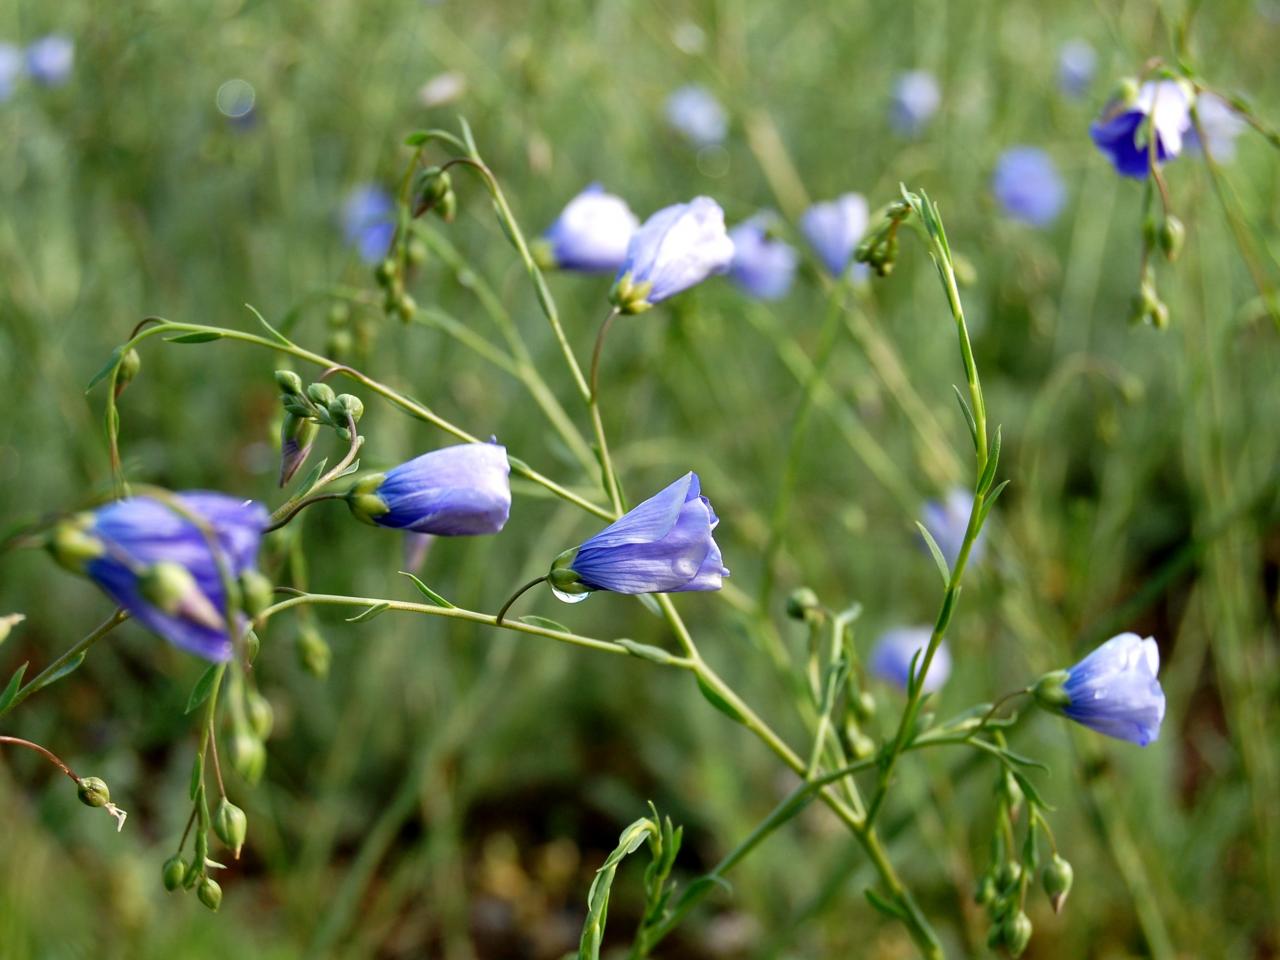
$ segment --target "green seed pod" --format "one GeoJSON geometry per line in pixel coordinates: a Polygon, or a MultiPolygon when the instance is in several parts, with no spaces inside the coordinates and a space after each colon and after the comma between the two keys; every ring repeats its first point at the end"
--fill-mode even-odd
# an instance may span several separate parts
{"type": "Polygon", "coordinates": [[[340,394],[328,406],[329,413],[335,423],[341,425],[345,425],[348,418],[358,423],[363,415],[364,409],[362,401],[356,396],[349,394],[340,394]]]}
{"type": "Polygon", "coordinates": [[[251,617],[256,616],[272,604],[274,593],[274,587],[270,580],[257,569],[247,569],[240,575],[240,583],[245,610],[251,617]]]}
{"type": "Polygon", "coordinates": [[[416,314],[417,310],[416,302],[412,296],[402,291],[395,299],[393,309],[394,313],[405,323],[410,322],[416,314]]]}
{"type": "Polygon", "coordinates": [[[1068,861],[1055,853],[1050,861],[1043,870],[1042,877],[1043,888],[1048,896],[1055,913],[1060,913],[1072,887],[1073,879],[1073,869],[1068,861]]]}
{"type": "Polygon", "coordinates": [[[875,715],[877,708],[877,703],[875,697],[869,690],[863,689],[858,694],[851,702],[851,707],[858,720],[863,723],[869,722],[875,715]]]}
{"type": "Polygon", "coordinates": [[[136,349],[131,348],[122,355],[116,372],[115,387],[115,396],[118,398],[127,386],[135,379],[141,368],[141,359],[136,349]]]}
{"type": "Polygon", "coordinates": [[[252,664],[256,659],[260,650],[261,640],[253,629],[246,630],[243,638],[245,659],[248,664],[252,664]]]}
{"type": "Polygon", "coordinates": [[[309,399],[318,406],[326,408],[332,403],[335,398],[335,393],[332,388],[325,383],[321,382],[316,382],[307,386],[306,393],[309,399]]]}
{"type": "Polygon", "coordinates": [[[303,626],[295,641],[295,648],[299,663],[305,671],[320,679],[327,677],[331,660],[331,651],[329,646],[316,630],[308,626],[303,626]]]}
{"type": "Polygon", "coordinates": [[[375,279],[379,286],[386,288],[394,284],[399,275],[399,265],[393,258],[387,257],[380,262],[375,269],[375,279]]]}
{"type": "Polygon", "coordinates": [[[258,783],[265,769],[266,759],[265,748],[261,740],[249,733],[236,733],[230,741],[230,758],[232,767],[250,786],[258,783]]]}
{"type": "Polygon", "coordinates": [[[811,588],[801,587],[792,591],[789,595],[786,602],[786,612],[788,617],[797,620],[806,620],[821,608],[821,604],[817,595],[811,588]]]}
{"type": "Polygon", "coordinates": [[[211,878],[206,877],[200,884],[197,891],[197,895],[201,903],[213,912],[218,912],[222,899],[222,893],[220,885],[211,878]]]}
{"type": "Polygon", "coordinates": [[[233,851],[234,855],[238,860],[247,834],[247,818],[243,810],[223,796],[214,814],[213,825],[215,833],[222,842],[233,851]]]}
{"type": "Polygon", "coordinates": [[[354,348],[354,338],[348,329],[336,329],[331,331],[326,339],[326,354],[333,359],[343,363],[349,359],[354,348]]]}
{"type": "Polygon", "coordinates": [[[457,196],[451,189],[442,198],[434,208],[437,213],[445,223],[452,223],[456,217],[457,209],[457,196]]]}
{"type": "Polygon", "coordinates": [[[250,726],[257,737],[264,742],[268,739],[272,731],[274,723],[274,713],[270,703],[262,694],[255,690],[249,690],[246,695],[246,710],[250,726]]]}
{"type": "Polygon", "coordinates": [[[976,904],[986,906],[994,902],[997,894],[996,880],[990,871],[986,871],[979,879],[975,887],[973,898],[976,904]]]}
{"type": "Polygon", "coordinates": [[[86,777],[79,780],[77,786],[77,793],[81,802],[90,807],[99,808],[107,806],[110,802],[110,793],[106,784],[102,779],[95,777],[86,777]]]}
{"type": "Polygon", "coordinates": [[[274,375],[275,380],[285,396],[301,396],[303,392],[303,386],[300,376],[292,370],[276,370],[274,375]]]}
{"type": "Polygon", "coordinates": [[[999,892],[1005,894],[1012,890],[1020,880],[1022,875],[1022,865],[1015,861],[1006,861],[998,867],[996,874],[996,885],[999,892]]]}
{"type": "Polygon", "coordinates": [[[332,328],[340,328],[346,326],[350,319],[351,313],[349,305],[342,301],[335,301],[329,308],[327,315],[327,323],[332,328]]]}
{"type": "Polygon", "coordinates": [[[419,238],[415,236],[409,239],[406,249],[406,254],[408,261],[416,266],[422,264],[427,260],[428,254],[428,250],[424,242],[419,238]]]}
{"type": "Polygon", "coordinates": [[[166,890],[172,892],[182,886],[187,873],[187,865],[180,855],[175,855],[164,863],[162,870],[162,881],[166,890]]]}
{"type": "Polygon", "coordinates": [[[1166,259],[1171,262],[1175,261],[1179,255],[1184,245],[1186,232],[1185,226],[1177,216],[1169,214],[1165,219],[1160,232],[1159,241],[1161,249],[1166,259]]]}
{"type": "Polygon", "coordinates": [[[1033,932],[1032,924],[1025,912],[1018,911],[1003,922],[1003,938],[1004,946],[1009,955],[1015,958],[1022,955],[1029,943],[1033,932]]]}

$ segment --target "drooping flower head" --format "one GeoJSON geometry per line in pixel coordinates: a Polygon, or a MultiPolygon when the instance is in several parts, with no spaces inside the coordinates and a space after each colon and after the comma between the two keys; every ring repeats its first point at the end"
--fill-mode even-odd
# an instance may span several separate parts
{"type": "Polygon", "coordinates": [[[395,234],[395,205],[389,194],[379,186],[372,184],[365,184],[352,189],[344,202],[341,213],[341,225],[344,241],[349,246],[355,248],[363,261],[374,265],[387,255],[395,234]]]}
{"type": "Polygon", "coordinates": [[[734,254],[734,246],[725,229],[723,209],[709,197],[698,197],[687,203],[672,205],[656,212],[633,235],[611,293],[611,301],[624,313],[638,313],[715,275],[727,272],[734,254]]]}
{"type": "MultiPolygon", "coordinates": [[[[949,566],[953,568],[961,550],[974,502],[973,492],[963,487],[953,487],[942,500],[931,500],[926,502],[922,510],[921,523],[928,531],[940,549],[949,566]]],[[[985,528],[978,535],[970,549],[969,562],[974,563],[981,561],[985,546],[985,528]]]]}
{"type": "Polygon", "coordinates": [[[1124,633],[1108,640],[1071,668],[1048,674],[1037,683],[1034,690],[1038,703],[1104,735],[1145,746],[1157,739],[1165,712],[1165,696],[1157,678],[1159,667],[1159,650],[1153,638],[1142,638],[1133,633],[1124,633]]]}
{"type": "Polygon", "coordinates": [[[1153,159],[1157,166],[1178,155],[1182,151],[1184,137],[1191,128],[1190,109],[1193,100],[1191,92],[1183,83],[1175,80],[1149,81],[1113,99],[1098,120],[1091,125],[1090,134],[1095,144],[1110,160],[1119,174],[1136,178],[1146,178],[1153,159]]]}
{"type": "Polygon", "coordinates": [[[74,61],[74,43],[71,38],[60,34],[50,34],[31,43],[26,50],[26,62],[27,72],[35,82],[48,87],[62,86],[70,77],[74,61]]]}
{"type": "Polygon", "coordinates": [[[729,572],[723,565],[721,552],[712,535],[719,522],[708,499],[700,495],[699,477],[691,471],[576,548],[565,552],[554,563],[548,578],[558,597],[571,603],[594,591],[603,590],[631,594],[719,590],[729,572]]]}
{"type": "Polygon", "coordinates": [[[1093,47],[1082,39],[1076,38],[1066,41],[1059,50],[1058,67],[1058,77],[1060,88],[1069,96],[1078,98],[1084,95],[1092,82],[1095,71],[1097,58],[1093,47]]]}
{"type": "Polygon", "coordinates": [[[669,124],[696,147],[712,146],[723,142],[728,132],[728,117],[723,107],[710,91],[700,85],[689,85],[678,89],[669,96],[665,106],[665,114],[669,124]]]}
{"type": "Polygon", "coordinates": [[[997,163],[992,180],[992,190],[1005,212],[1010,218],[1038,227],[1047,227],[1056,219],[1065,201],[1065,187],[1054,163],[1045,151],[1032,147],[1014,147],[1004,152],[997,163]]]}
{"type": "Polygon", "coordinates": [[[510,467],[504,446],[492,442],[460,444],[432,451],[400,465],[385,473],[362,478],[347,495],[349,507],[357,517],[378,526],[443,536],[462,536],[492,534],[500,531],[508,519],[511,502],[509,478],[510,467]]]}
{"type": "Polygon", "coordinates": [[[765,300],[775,300],[785,296],[791,286],[799,260],[799,253],[790,245],[773,235],[772,230],[774,219],[771,214],[761,213],[739,224],[728,232],[734,246],[734,254],[729,273],[732,279],[751,296],[765,300]]]}
{"type": "Polygon", "coordinates": [[[801,216],[800,229],[816,254],[833,276],[840,278],[848,269],[854,253],[868,226],[869,211],[865,198],[855,193],[848,193],[834,200],[813,205],[801,216]]]}
{"type": "MultiPolygon", "coordinates": [[[[877,639],[868,661],[868,668],[873,675],[905,690],[908,685],[913,658],[918,654],[922,659],[927,649],[932,635],[931,628],[924,626],[912,627],[900,627],[888,630],[877,639]]],[[[943,640],[935,652],[922,688],[927,693],[936,692],[944,685],[951,671],[951,658],[947,644],[943,640]]]]}
{"type": "Polygon", "coordinates": [[[630,242],[640,223],[623,199],[605,192],[601,184],[593,183],[571,200],[554,223],[544,234],[535,252],[542,266],[584,272],[617,272],[624,262],[630,242]]]}
{"type": "Polygon", "coordinates": [[[22,53],[17,47],[7,43],[0,43],[0,103],[8,100],[12,95],[15,82],[22,73],[23,65],[23,58],[22,53]]]}
{"type": "MultiPolygon", "coordinates": [[[[1202,93],[1197,97],[1196,111],[1200,126],[1204,133],[1209,153],[1215,161],[1230,162],[1235,157],[1237,137],[1247,129],[1248,124],[1241,116],[1224,98],[1212,93],[1202,93]]],[[[1202,149],[1199,135],[1193,124],[1186,135],[1188,148],[1202,149]]]]}
{"type": "MultiPolygon", "coordinates": [[[[175,505],[145,495],[118,501],[77,517],[56,529],[51,547],[56,558],[68,568],[88,576],[136,620],[177,647],[218,663],[233,656],[233,634],[226,619],[227,597],[219,567],[221,563],[233,584],[256,570],[256,556],[268,518],[265,506],[218,493],[196,491],[174,495],[175,505]],[[193,518],[198,518],[212,533],[217,543],[217,555],[193,518]]],[[[236,634],[244,629],[244,617],[237,613],[236,634]]]]}
{"type": "Polygon", "coordinates": [[[900,74],[895,83],[890,105],[890,123],[900,135],[912,137],[919,135],[936,112],[941,102],[941,94],[937,81],[931,72],[923,70],[912,70],[900,74]]]}

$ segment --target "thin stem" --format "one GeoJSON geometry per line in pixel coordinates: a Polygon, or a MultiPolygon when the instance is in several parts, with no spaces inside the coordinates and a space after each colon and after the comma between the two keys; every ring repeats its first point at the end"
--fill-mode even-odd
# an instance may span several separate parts
{"type": "Polygon", "coordinates": [[[504,625],[504,618],[507,612],[517,599],[526,592],[539,584],[546,582],[548,578],[544,575],[531,580],[519,588],[510,596],[497,613],[495,620],[495,626],[500,627],[504,625]]]}
{"type": "MultiPolygon", "coordinates": [[[[216,730],[211,727],[208,732],[208,738],[209,752],[215,774],[215,778],[218,788],[220,798],[226,798],[226,792],[220,762],[219,754],[216,742],[216,730]]],[[[212,723],[212,710],[210,720],[212,723]]]]}
{"type": "Polygon", "coordinates": [[[587,401],[591,417],[601,464],[602,484],[612,506],[616,517],[623,513],[623,504],[620,487],[610,455],[606,433],[604,428],[599,404],[598,371],[604,343],[609,329],[620,311],[615,307],[609,312],[598,331],[593,350],[590,371],[590,394],[587,401]]]}
{"type": "Polygon", "coordinates": [[[264,533],[270,533],[283,527],[291,521],[297,514],[310,505],[327,500],[343,499],[348,495],[344,492],[331,491],[307,496],[299,500],[284,504],[272,516],[271,522],[264,529],[264,533]]]}
{"type": "Polygon", "coordinates": [[[118,608],[110,617],[52,662],[39,674],[18,690],[11,702],[0,711],[0,717],[4,716],[28,697],[42,689],[59,676],[72,661],[84,656],[90,647],[130,617],[129,612],[118,608]]]}
{"type": "Polygon", "coordinates": [[[79,785],[81,779],[64,761],[51,751],[39,744],[21,738],[4,735],[0,735],[0,744],[7,744],[24,747],[39,753],[71,779],[79,785]]]}

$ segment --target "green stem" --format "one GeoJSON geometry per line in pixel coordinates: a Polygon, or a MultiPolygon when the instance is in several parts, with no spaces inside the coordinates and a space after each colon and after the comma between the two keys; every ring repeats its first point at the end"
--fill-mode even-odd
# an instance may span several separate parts
{"type": "Polygon", "coordinates": [[[536,586],[547,581],[547,576],[540,576],[529,581],[516,590],[507,600],[500,609],[495,618],[495,626],[500,627],[504,625],[504,618],[506,614],[515,601],[526,592],[536,586]]]}
{"type": "Polygon", "coordinates": [[[0,719],[7,714],[31,695],[41,690],[61,674],[70,663],[78,658],[82,658],[95,643],[129,618],[129,612],[118,608],[110,617],[47,666],[43,671],[17,691],[12,701],[0,711],[0,719]]]}

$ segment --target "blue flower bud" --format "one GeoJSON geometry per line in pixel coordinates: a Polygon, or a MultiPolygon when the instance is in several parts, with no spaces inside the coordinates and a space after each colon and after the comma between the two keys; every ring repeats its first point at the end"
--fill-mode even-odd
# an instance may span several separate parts
{"type": "Polygon", "coordinates": [[[1066,41],[1059,50],[1058,65],[1058,78],[1060,87],[1069,97],[1082,97],[1092,82],[1096,66],[1096,51],[1085,41],[1079,38],[1066,41]]]}
{"type": "Polygon", "coordinates": [[[998,161],[992,179],[992,191],[1008,217],[1038,227],[1047,227],[1056,219],[1066,199],[1065,187],[1052,160],[1045,151],[1032,147],[1014,147],[1004,152],[998,161]]]}
{"type": "Polygon", "coordinates": [[[379,186],[372,184],[364,184],[352,190],[343,205],[340,218],[343,237],[346,244],[355,248],[364,262],[371,265],[379,262],[388,254],[395,232],[395,206],[390,196],[379,186]]]}
{"type": "Polygon", "coordinates": [[[895,82],[890,107],[890,123],[899,134],[910,137],[919,135],[937,110],[942,99],[937,81],[930,72],[923,70],[914,70],[900,74],[895,82]]]}
{"type": "Polygon", "coordinates": [[[691,471],[575,549],[561,555],[548,577],[557,592],[571,596],[599,590],[630,594],[719,590],[729,571],[723,566],[721,552],[712,535],[718,521],[709,501],[700,495],[699,477],[691,471]]]}
{"type": "MultiPolygon", "coordinates": [[[[143,496],[111,503],[54,534],[54,555],[80,569],[142,625],[180,648],[213,661],[225,661],[232,656],[232,636],[224,615],[228,600],[215,557],[204,534],[194,523],[157,499],[143,496]]],[[[202,519],[212,531],[228,576],[234,584],[246,570],[254,569],[261,536],[267,522],[267,512],[261,504],[211,492],[186,492],[175,497],[183,509],[202,519]]],[[[236,628],[245,626],[241,617],[236,628]]]]}
{"type": "Polygon", "coordinates": [[[494,443],[473,443],[451,446],[427,453],[392,469],[385,474],[367,478],[354,486],[348,497],[349,506],[359,518],[379,526],[437,535],[452,536],[492,534],[500,531],[508,519],[511,502],[509,478],[510,467],[504,446],[494,443]]]}
{"type": "Polygon", "coordinates": [[[601,184],[593,183],[571,200],[540,240],[535,251],[542,266],[573,271],[615,273],[623,266],[632,237],[640,223],[623,199],[605,192],[601,184]]]}
{"type": "MultiPolygon", "coordinates": [[[[848,268],[859,243],[868,227],[869,213],[866,200],[860,194],[848,193],[832,201],[815,204],[805,211],[800,220],[800,230],[828,271],[835,277],[842,277],[848,268]]],[[[867,267],[859,265],[859,275],[865,276],[867,267]]]]}
{"type": "MultiPolygon", "coordinates": [[[[927,501],[922,509],[921,522],[940,549],[949,566],[954,568],[963,544],[974,501],[973,493],[966,488],[957,486],[950,490],[942,501],[933,500],[927,501]]],[[[969,563],[980,563],[985,551],[985,530],[979,532],[970,549],[969,563]]]]}
{"type": "Polygon", "coordinates": [[[729,273],[732,279],[751,296],[765,300],[774,300],[783,297],[790,289],[800,257],[794,248],[771,234],[773,217],[767,213],[757,215],[729,230],[729,236],[734,245],[734,254],[729,273]]]}
{"type": "Polygon", "coordinates": [[[36,83],[48,87],[60,86],[66,83],[70,76],[74,62],[74,41],[69,37],[59,34],[51,34],[38,39],[29,45],[26,52],[26,64],[27,72],[36,83]]]}
{"type": "Polygon", "coordinates": [[[1184,137],[1192,128],[1190,110],[1194,96],[1183,83],[1175,80],[1160,80],[1143,83],[1135,93],[1124,94],[1112,100],[1101,116],[1090,128],[1090,134],[1095,144],[1110,160],[1119,174],[1140,179],[1147,177],[1152,160],[1152,137],[1154,137],[1154,162],[1158,165],[1177,156],[1182,151],[1184,137]]]}
{"type": "Polygon", "coordinates": [[[1058,671],[1041,679],[1034,689],[1038,703],[1102,734],[1145,746],[1158,738],[1165,711],[1165,696],[1157,678],[1160,653],[1154,640],[1126,632],[1108,640],[1067,671],[1058,671]]]}
{"type": "Polygon", "coordinates": [[[705,197],[698,197],[688,203],[672,205],[653,214],[633,236],[611,294],[611,300],[623,313],[638,313],[715,275],[728,271],[734,252],[734,247],[725,230],[723,211],[715,201],[705,197]]]}
{"type": "MultiPolygon", "coordinates": [[[[905,690],[908,685],[912,661],[918,651],[917,670],[928,646],[932,632],[931,628],[923,626],[894,628],[885,632],[878,638],[868,661],[868,668],[873,675],[905,690]]],[[[936,650],[923,686],[924,693],[934,693],[944,685],[951,671],[951,656],[944,640],[936,650]]]]}
{"type": "Polygon", "coordinates": [[[698,148],[712,146],[722,142],[728,134],[728,117],[724,109],[712,93],[702,86],[690,85],[678,89],[669,96],[665,105],[665,115],[670,126],[698,148]]]}

